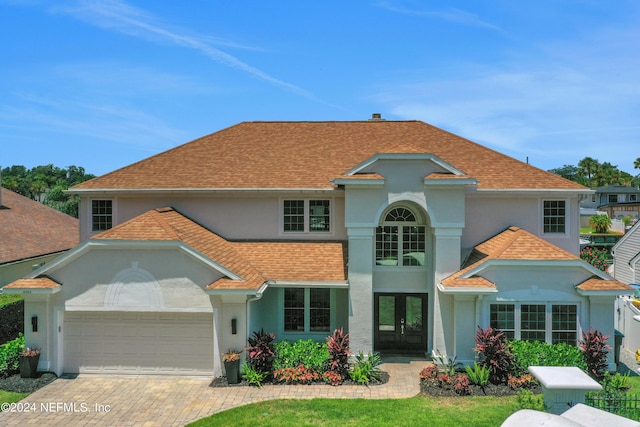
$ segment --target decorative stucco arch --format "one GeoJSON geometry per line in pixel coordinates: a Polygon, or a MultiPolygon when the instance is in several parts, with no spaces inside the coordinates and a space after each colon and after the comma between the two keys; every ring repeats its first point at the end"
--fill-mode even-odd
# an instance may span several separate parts
{"type": "Polygon", "coordinates": [[[153,275],[146,270],[139,268],[139,262],[133,261],[130,268],[122,270],[116,274],[108,286],[105,293],[104,304],[105,308],[126,310],[137,309],[158,309],[164,306],[162,291],[159,283],[153,275]]]}
{"type": "Polygon", "coordinates": [[[420,217],[419,223],[423,225],[431,226],[431,218],[426,203],[425,199],[409,194],[404,194],[390,197],[389,196],[388,200],[379,207],[375,215],[375,224],[381,224],[388,212],[397,207],[405,207],[407,208],[420,217]]]}

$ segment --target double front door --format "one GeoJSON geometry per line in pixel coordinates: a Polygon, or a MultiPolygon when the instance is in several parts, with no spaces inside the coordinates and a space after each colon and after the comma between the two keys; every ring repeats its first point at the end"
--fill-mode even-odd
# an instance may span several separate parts
{"type": "Polygon", "coordinates": [[[399,352],[426,352],[427,340],[427,294],[389,293],[374,293],[375,310],[374,315],[375,328],[374,337],[374,347],[376,351],[399,352]]]}

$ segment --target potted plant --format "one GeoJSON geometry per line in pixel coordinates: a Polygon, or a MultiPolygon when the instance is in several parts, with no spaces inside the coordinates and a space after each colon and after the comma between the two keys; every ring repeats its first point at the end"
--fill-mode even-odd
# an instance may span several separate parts
{"type": "Polygon", "coordinates": [[[240,355],[241,351],[234,350],[229,350],[223,354],[223,361],[225,369],[228,384],[238,384],[240,381],[240,355]]]}
{"type": "Polygon", "coordinates": [[[20,374],[21,378],[35,378],[37,373],[37,369],[40,355],[40,350],[36,348],[31,348],[27,347],[25,350],[20,353],[20,359],[19,363],[20,369],[20,374]]]}

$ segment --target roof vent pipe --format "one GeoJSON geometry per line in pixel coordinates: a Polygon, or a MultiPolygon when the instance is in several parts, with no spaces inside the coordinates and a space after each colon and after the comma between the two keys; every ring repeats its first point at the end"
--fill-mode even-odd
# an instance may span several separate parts
{"type": "Polygon", "coordinates": [[[385,120],[381,118],[381,113],[373,113],[371,119],[369,120],[385,120]]]}

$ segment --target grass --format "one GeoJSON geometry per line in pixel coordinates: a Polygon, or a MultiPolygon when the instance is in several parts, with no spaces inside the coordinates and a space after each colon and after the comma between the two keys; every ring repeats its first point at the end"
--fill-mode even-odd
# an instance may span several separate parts
{"type": "Polygon", "coordinates": [[[422,395],[411,398],[374,400],[368,399],[328,399],[320,398],[309,400],[276,400],[256,403],[224,411],[202,419],[189,425],[198,427],[207,426],[231,425],[238,426],[280,426],[322,425],[329,426],[337,425],[378,426],[418,425],[427,426],[498,426],[516,410],[516,397],[488,397],[438,398],[422,395]]]}
{"type": "Polygon", "coordinates": [[[622,233],[614,231],[609,230],[605,233],[596,233],[595,229],[588,227],[581,227],[580,230],[580,234],[604,234],[617,235],[621,235],[622,233]]]}
{"type": "Polygon", "coordinates": [[[23,299],[22,295],[16,294],[0,294],[0,307],[4,306],[23,299]]]}
{"type": "Polygon", "coordinates": [[[27,393],[18,393],[5,391],[0,389],[0,404],[5,403],[12,403],[17,402],[21,400],[29,394],[27,393]]]}

